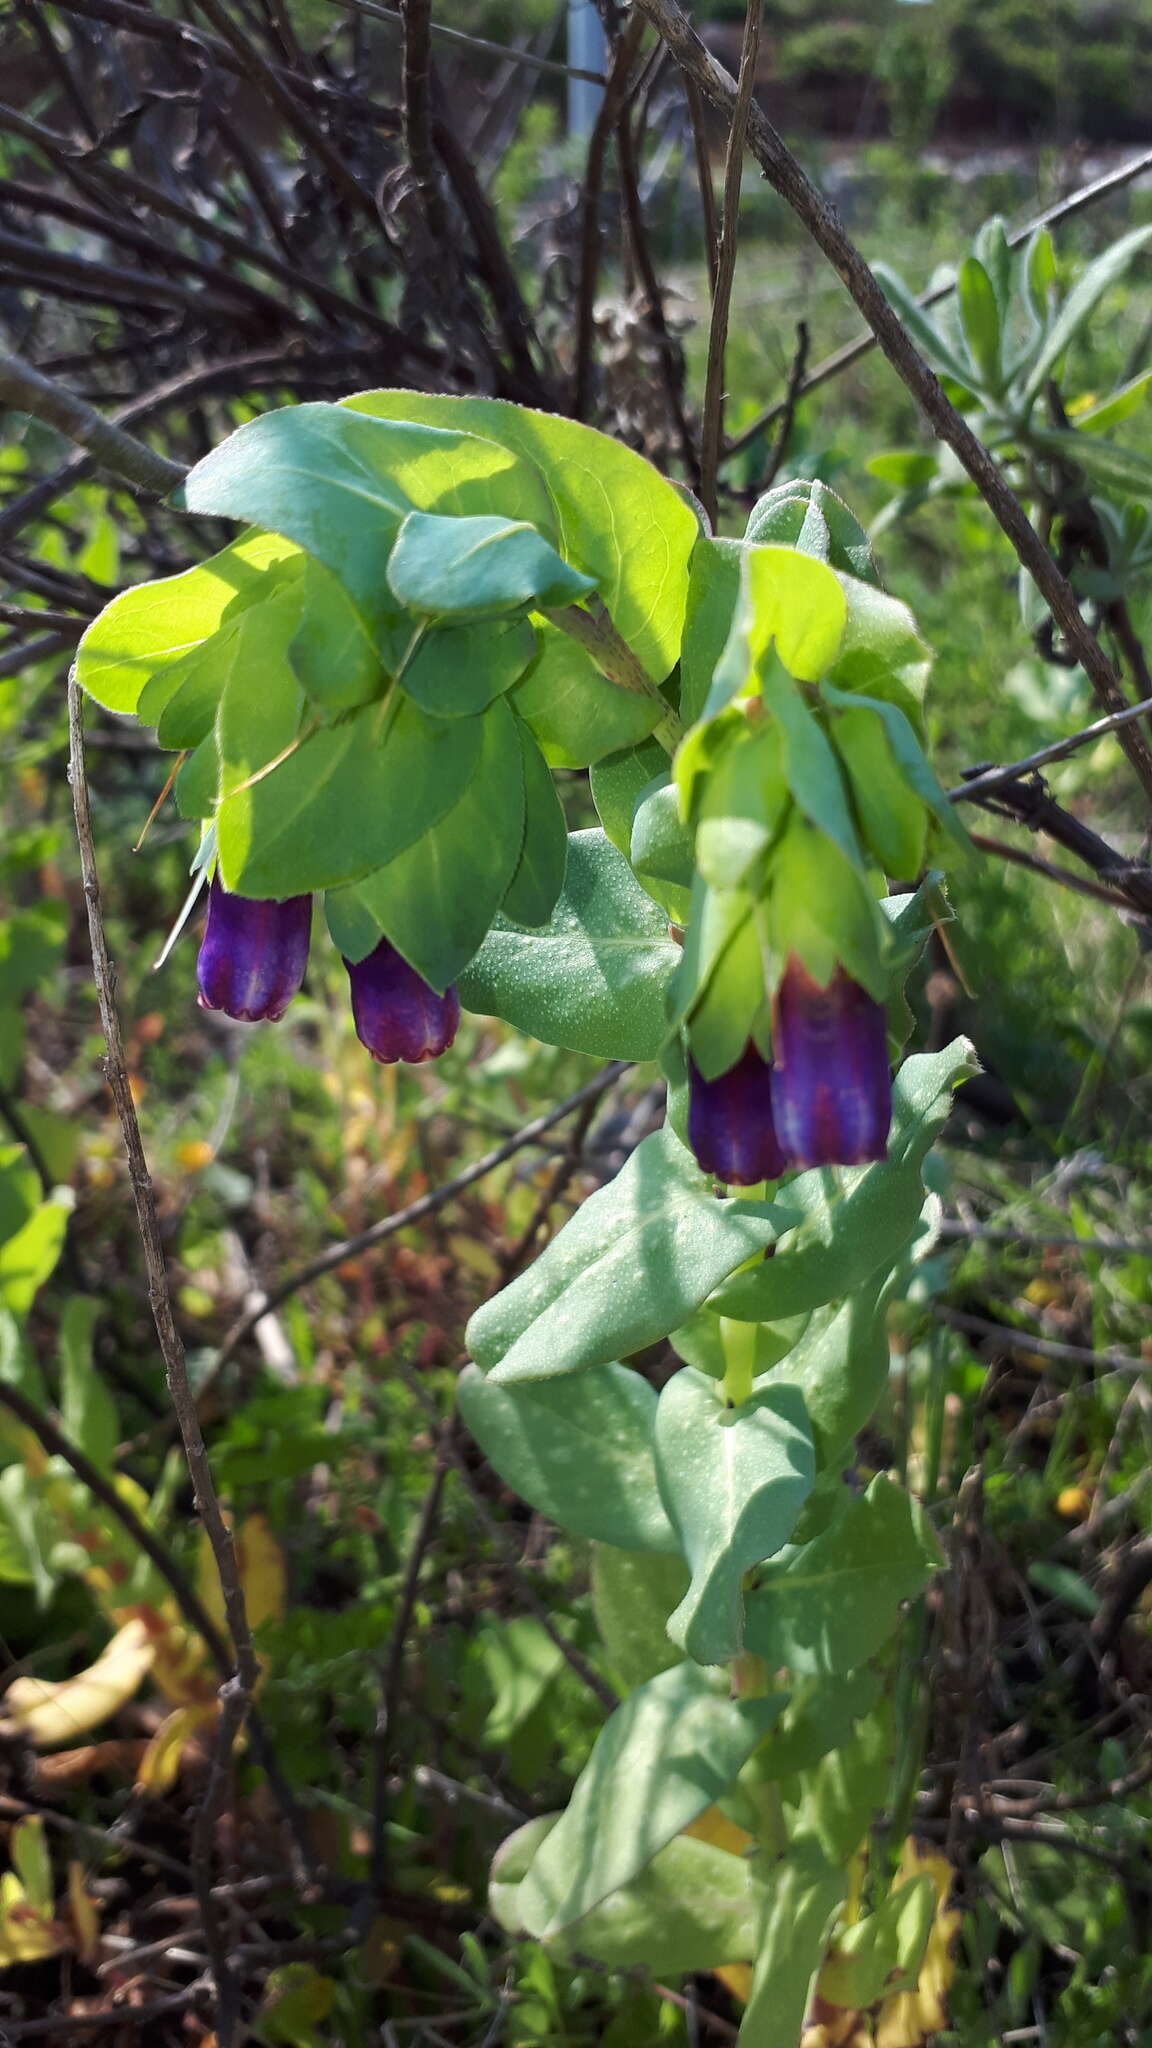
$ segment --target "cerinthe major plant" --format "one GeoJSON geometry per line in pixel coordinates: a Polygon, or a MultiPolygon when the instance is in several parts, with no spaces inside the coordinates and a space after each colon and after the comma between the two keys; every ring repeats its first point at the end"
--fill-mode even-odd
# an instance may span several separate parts
{"type": "Polygon", "coordinates": [[[181,812],[202,825],[195,869],[210,881],[200,1000],[246,1020],[279,1016],[305,977],[313,895],[347,964],[357,1032],[378,1060],[434,1058],[450,1042],[463,1004],[555,1045],[610,1058],[662,1063],[669,1117],[520,1277],[474,1314],[459,1399],[464,1421],[500,1476],[563,1529],[592,1543],[596,1614],[625,1699],[607,1721],[564,1813],[534,1820],[503,1846],[493,1873],[493,1913],[563,1953],[662,1972],[747,1965],[742,2041],[754,2048],[794,2048],[811,2013],[864,2011],[916,1981],[938,1908],[932,1873],[870,1831],[915,1780],[915,1735],[893,1715],[897,1624],[940,1560],[923,1513],[890,1478],[842,1477],[888,1373],[885,1312],[932,1241],[938,1207],[923,1166],[970,1056],[962,1042],[890,1068],[907,1032],[901,985],[938,908],[937,864],[963,841],[923,752],[920,707],[930,658],[907,608],[880,587],[864,532],[823,485],[784,484],[756,505],[743,540],[713,538],[688,499],[640,457],[582,425],[490,400],[383,391],[272,412],[243,427],[192,470],[181,492],[186,509],[243,523],[235,542],[186,574],[125,591],[84,635],[77,676],[97,702],[155,725],[161,745],[185,753],[174,787],[181,812]],[[551,770],[588,769],[601,827],[568,834],[551,770]],[[664,1338],[682,1362],[659,1393],[626,1360],[664,1338]]]}

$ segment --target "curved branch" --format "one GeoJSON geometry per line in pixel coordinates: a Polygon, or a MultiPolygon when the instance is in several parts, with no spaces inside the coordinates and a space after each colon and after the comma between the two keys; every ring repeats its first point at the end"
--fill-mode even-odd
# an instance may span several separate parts
{"type": "Polygon", "coordinates": [[[111,422],[87,402],[16,356],[0,351],[0,403],[44,421],[72,441],[87,449],[99,465],[149,494],[165,497],[181,482],[186,472],[185,466],[159,454],[111,422]]]}

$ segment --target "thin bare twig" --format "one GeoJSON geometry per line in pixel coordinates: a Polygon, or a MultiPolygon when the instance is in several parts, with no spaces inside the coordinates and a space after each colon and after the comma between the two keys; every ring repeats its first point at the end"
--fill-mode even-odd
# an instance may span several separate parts
{"type": "Polygon", "coordinates": [[[989,835],[970,833],[971,843],[981,851],[991,854],[1087,897],[1103,902],[1117,910],[1131,912],[1132,906],[1127,898],[1103,885],[1091,881],[1028,851],[989,835]]]}
{"type": "Polygon", "coordinates": [[[1038,775],[999,787],[995,795],[977,799],[988,809],[1046,833],[1129,900],[1129,904],[1145,918],[1152,916],[1152,867],[1123,857],[1108,841],[1055,801],[1038,775]]]}
{"type": "Polygon", "coordinates": [[[763,0],[747,0],[739,71],[726,150],[721,230],[713,290],[701,430],[700,497],[713,528],[718,514],[717,483],[724,428],[726,348],[739,233],[739,213],[745,144],[752,103],[759,54],[763,0]]]}
{"type": "Polygon", "coordinates": [[[779,427],[759,485],[759,492],[767,492],[774,482],[787,454],[808,359],[810,336],[807,321],[799,320],[796,329],[796,343],[785,397],[779,419],[779,427]]]}
{"type": "Polygon", "coordinates": [[[1152,1371],[1152,1361],[1117,1351],[1099,1350],[1046,1339],[1016,1328],[1000,1324],[937,1303],[933,1312],[939,1321],[960,1332],[994,1342],[1015,1355],[1034,1356],[1046,1361],[1075,1364],[1104,1372],[1148,1376],[1152,1371]]]}
{"type": "Polygon", "coordinates": [[[237,2023],[236,1986],[229,1960],[226,1933],[215,1901],[211,1898],[214,1833],[221,1778],[226,1774],[231,1750],[255,1690],[259,1672],[234,1545],[216,1492],[172,1302],[153,1189],[132,1094],[114,991],[114,977],[104,929],[85,768],[81,693],[74,672],[68,680],[69,769],[97,997],[107,1049],[105,1068],[122,1130],[147,1273],[149,1298],[199,1515],[213,1554],[234,1655],[234,1670],[219,1689],[220,1715],[209,1791],[199,1810],[193,1836],[193,1864],[217,1999],[217,2033],[221,2048],[232,2048],[237,2023]]]}
{"type": "Polygon", "coordinates": [[[403,135],[407,157],[420,198],[429,235],[438,244],[437,254],[443,262],[451,259],[452,250],[439,183],[432,136],[431,0],[402,0],[403,42],[403,135]]]}
{"type": "MultiPolygon", "coordinates": [[[[528,49],[498,43],[444,24],[431,22],[431,30],[433,35],[499,59],[503,62],[533,69],[562,78],[572,78],[603,86],[606,82],[604,74],[571,66],[535,53],[528,49]]],[[[351,5],[358,14],[399,25],[404,19],[400,9],[377,4],[372,0],[329,0],[329,4],[340,6],[351,5]]]]}
{"type": "Polygon", "coordinates": [[[586,648],[609,681],[630,693],[648,697],[661,706],[662,718],[653,735],[672,751],[682,732],[681,721],[626,641],[618,633],[604,604],[594,595],[585,605],[571,605],[544,611],[544,615],[555,625],[586,648]]]}
{"type": "Polygon", "coordinates": [[[976,800],[1043,766],[1065,758],[1096,739],[1152,712],[1152,696],[1091,723],[1068,738],[1050,744],[1012,764],[975,771],[959,785],[947,793],[952,801],[976,800]]]}
{"type": "Polygon", "coordinates": [[[388,1866],[387,1820],[392,1736],[403,1675],[405,1646],[412,1619],[424,1560],[435,1535],[457,1424],[455,1412],[442,1424],[432,1475],[412,1541],[394,1613],[387,1657],[382,1674],[380,1696],[374,1731],[374,1778],[371,1868],[373,1889],[379,1895],[386,1883],[388,1866]]]}
{"type": "Polygon", "coordinates": [[[688,73],[681,72],[685,98],[693,140],[693,148],[703,223],[703,235],[710,296],[715,293],[718,261],[719,233],[716,202],[703,106],[698,85],[688,73]]]}
{"type": "Polygon", "coordinates": [[[616,46],[604,95],[589,140],[581,202],[581,261],[575,320],[575,355],[571,407],[572,417],[585,420],[591,411],[595,332],[595,304],[599,275],[602,235],[601,212],[607,146],[625,103],[634,61],[646,28],[642,17],[634,12],[616,46]]]}
{"type": "Polygon", "coordinates": [[[163,497],[181,482],[186,472],[183,465],[169,460],[106,419],[95,408],[15,355],[0,351],[0,402],[44,421],[87,450],[98,464],[140,489],[163,497]]]}

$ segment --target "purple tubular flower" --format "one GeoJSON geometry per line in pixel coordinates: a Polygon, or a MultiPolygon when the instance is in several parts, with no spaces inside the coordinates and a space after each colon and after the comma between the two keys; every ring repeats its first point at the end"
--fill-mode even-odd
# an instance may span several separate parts
{"type": "Polygon", "coordinates": [[[727,1184],[747,1186],[779,1178],[788,1165],[780,1145],[774,1120],[773,1073],[751,1040],[734,1066],[714,1080],[706,1080],[689,1059],[688,1140],[700,1166],[727,1184]]]}
{"type": "Polygon", "coordinates": [[[311,895],[299,895],[282,901],[250,899],[227,891],[215,874],[209,888],[208,915],[198,960],[199,1005],[206,1010],[219,1010],[239,1021],[273,1021],[279,1019],[302,984],[308,960],[312,905],[311,895]]]}
{"type": "Polygon", "coordinates": [[[384,1063],[404,1062],[418,1063],[441,1056],[453,1042],[460,1020],[460,1004],[454,985],[441,996],[417,973],[387,939],[382,939],[373,951],[357,964],[344,960],[349,976],[354,1022],[359,1039],[375,1060],[384,1063]]]}
{"type": "Polygon", "coordinates": [[[814,981],[796,956],[790,957],[777,993],[774,1035],[774,1103],[776,1126],[791,1166],[861,1165],[886,1158],[892,1101],[884,1008],[839,967],[826,988],[814,981]]]}

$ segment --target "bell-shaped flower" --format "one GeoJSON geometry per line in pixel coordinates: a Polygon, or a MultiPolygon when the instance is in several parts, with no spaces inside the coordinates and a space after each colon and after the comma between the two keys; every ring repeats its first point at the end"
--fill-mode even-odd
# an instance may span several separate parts
{"type": "Polygon", "coordinates": [[[312,907],[311,895],[299,895],[281,901],[252,899],[226,891],[217,873],[210,882],[207,920],[197,964],[200,1007],[221,1011],[239,1021],[273,1021],[281,1017],[302,983],[308,960],[312,907]]]}
{"type": "Polygon", "coordinates": [[[350,982],[352,1006],[357,1036],[375,1060],[384,1063],[404,1062],[417,1063],[439,1057],[453,1043],[460,1020],[460,1004],[454,985],[440,995],[416,972],[388,940],[383,938],[368,956],[356,964],[345,960],[350,982]]]}
{"type": "Polygon", "coordinates": [[[738,1061],[728,1071],[708,1081],[689,1059],[688,1141],[700,1166],[727,1184],[747,1186],[777,1179],[788,1167],[774,1121],[773,1073],[751,1040],[738,1061]]]}
{"type": "Polygon", "coordinates": [[[773,1107],[776,1129],[791,1166],[856,1165],[886,1157],[892,1105],[885,1008],[839,967],[826,987],[815,981],[795,955],[790,956],[777,992],[774,1017],[773,1107]]]}

